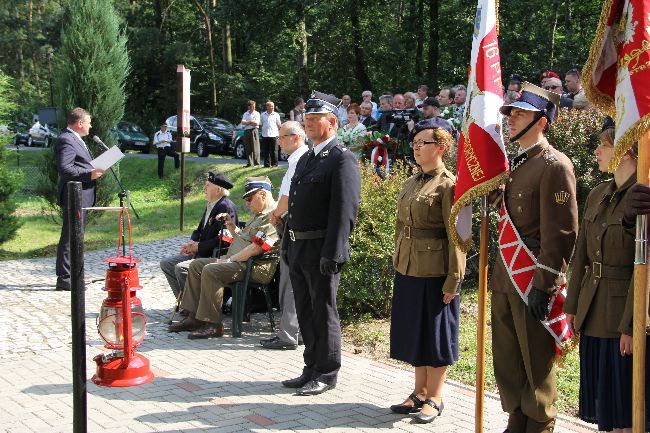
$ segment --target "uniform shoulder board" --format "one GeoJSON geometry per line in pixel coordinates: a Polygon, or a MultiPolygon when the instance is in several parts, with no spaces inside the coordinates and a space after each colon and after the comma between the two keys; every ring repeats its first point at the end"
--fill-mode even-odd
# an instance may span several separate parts
{"type": "Polygon", "coordinates": [[[558,158],[557,157],[552,151],[546,150],[543,155],[543,157],[548,166],[558,161],[558,158]]]}

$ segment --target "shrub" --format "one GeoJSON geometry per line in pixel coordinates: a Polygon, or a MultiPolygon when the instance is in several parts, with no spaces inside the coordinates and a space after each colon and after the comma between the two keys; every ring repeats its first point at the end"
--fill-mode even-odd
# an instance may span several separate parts
{"type": "Polygon", "coordinates": [[[21,172],[9,169],[7,161],[8,153],[6,149],[6,143],[0,141],[0,244],[13,238],[20,226],[20,222],[15,214],[16,206],[14,196],[20,187],[22,180],[22,176],[21,172]]]}

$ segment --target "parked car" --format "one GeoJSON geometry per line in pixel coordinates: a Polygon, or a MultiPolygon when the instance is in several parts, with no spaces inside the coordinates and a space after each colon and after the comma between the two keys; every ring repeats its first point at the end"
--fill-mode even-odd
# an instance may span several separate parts
{"type": "MultiPolygon", "coordinates": [[[[211,153],[229,154],[233,153],[232,142],[233,125],[224,119],[207,117],[190,116],[190,151],[195,153],[201,157],[206,157],[211,153]]],[[[177,120],[176,115],[167,118],[166,122],[174,140],[176,140],[177,124],[177,120]]]]}
{"type": "MultiPolygon", "coordinates": [[[[243,140],[244,132],[243,128],[240,123],[233,131],[233,144],[234,154],[236,158],[242,159],[246,159],[246,155],[245,148],[243,140]]],[[[284,161],[288,160],[288,155],[280,151],[279,154],[279,160],[284,161]]]]}
{"type": "Polygon", "coordinates": [[[22,145],[26,146],[28,142],[29,138],[29,126],[24,123],[16,122],[18,123],[13,123],[9,125],[10,130],[16,133],[13,140],[13,144],[16,146],[22,145]]]}
{"type": "Polygon", "coordinates": [[[38,145],[44,147],[49,147],[59,135],[59,131],[56,125],[43,125],[39,123],[41,122],[36,122],[28,131],[29,136],[26,145],[29,146],[33,146],[38,145]]]}
{"type": "Polygon", "coordinates": [[[145,154],[150,152],[151,148],[151,142],[140,126],[134,123],[126,121],[120,121],[111,131],[116,134],[119,148],[123,151],[125,151],[129,149],[138,150],[145,154]]]}

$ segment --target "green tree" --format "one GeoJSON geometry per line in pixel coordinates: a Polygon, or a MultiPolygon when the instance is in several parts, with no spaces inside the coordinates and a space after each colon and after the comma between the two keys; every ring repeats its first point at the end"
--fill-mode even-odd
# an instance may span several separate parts
{"type": "MultiPolygon", "coordinates": [[[[0,143],[0,244],[14,237],[20,225],[18,218],[14,213],[16,209],[16,205],[14,196],[20,185],[21,179],[21,173],[8,168],[6,144],[3,139],[0,143]]],[[[16,107],[14,102],[15,94],[10,78],[6,74],[0,70],[0,121],[5,121],[16,107]]]]}
{"type": "MultiPolygon", "coordinates": [[[[66,25],[62,28],[60,50],[56,53],[54,67],[54,78],[55,100],[62,116],[73,107],[84,107],[93,117],[91,134],[101,137],[108,146],[115,144],[117,138],[109,132],[123,116],[126,97],[124,89],[130,66],[126,45],[127,41],[123,31],[121,18],[116,14],[112,0],[89,0],[82,2],[70,2],[65,5],[63,21],[66,25]]],[[[98,205],[106,205],[114,198],[116,187],[115,179],[105,174],[100,180],[97,196],[98,205]]],[[[87,139],[89,147],[97,154],[101,151],[92,141],[87,139]]]]}

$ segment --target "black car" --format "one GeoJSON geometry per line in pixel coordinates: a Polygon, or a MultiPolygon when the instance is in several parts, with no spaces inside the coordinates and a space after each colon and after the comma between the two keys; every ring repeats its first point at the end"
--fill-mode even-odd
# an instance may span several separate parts
{"type": "Polygon", "coordinates": [[[122,121],[117,124],[117,126],[111,130],[116,134],[119,146],[122,151],[129,149],[139,150],[143,153],[149,153],[151,148],[151,144],[149,139],[140,126],[134,123],[126,121],[122,121]]]}
{"type": "MultiPolygon", "coordinates": [[[[210,153],[231,154],[233,153],[232,143],[233,125],[224,119],[208,117],[190,116],[190,151],[195,153],[201,157],[207,157],[210,153]]],[[[165,121],[171,134],[176,141],[177,123],[177,116],[173,115],[165,121]]]]}
{"type": "Polygon", "coordinates": [[[27,146],[30,140],[29,129],[30,129],[28,125],[23,123],[17,122],[19,123],[11,124],[9,126],[9,130],[16,133],[13,140],[13,144],[16,146],[22,145],[27,146]]]}

